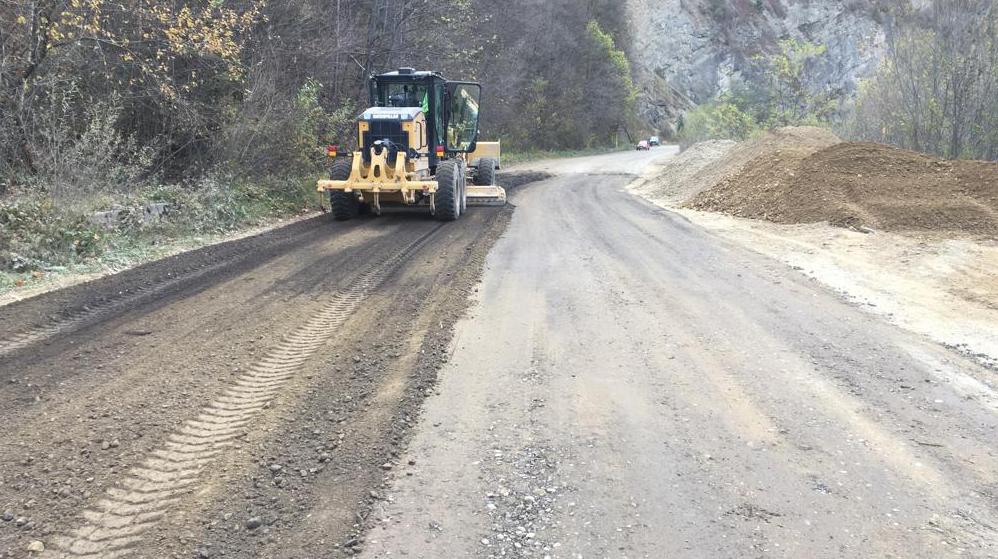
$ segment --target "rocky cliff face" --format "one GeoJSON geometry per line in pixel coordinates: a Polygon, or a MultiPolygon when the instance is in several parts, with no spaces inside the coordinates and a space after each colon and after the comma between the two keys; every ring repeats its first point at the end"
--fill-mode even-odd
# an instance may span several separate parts
{"type": "Polygon", "coordinates": [[[628,0],[628,8],[632,31],[631,56],[640,86],[639,109],[641,117],[652,127],[668,135],[682,112],[728,89],[733,80],[752,71],[752,56],[774,51],[780,39],[794,38],[824,45],[829,49],[817,73],[820,77],[818,86],[841,92],[845,98],[855,90],[858,78],[874,70],[882,52],[883,36],[875,0],[628,0]]]}

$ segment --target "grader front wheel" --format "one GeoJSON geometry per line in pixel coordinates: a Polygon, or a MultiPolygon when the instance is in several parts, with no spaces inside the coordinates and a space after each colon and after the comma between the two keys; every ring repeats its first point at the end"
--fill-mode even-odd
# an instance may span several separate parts
{"type": "Polygon", "coordinates": [[[496,168],[499,166],[497,160],[490,158],[483,158],[479,161],[477,173],[475,174],[474,183],[477,186],[494,186],[496,183],[496,168]]]}
{"type": "Polygon", "coordinates": [[[467,189],[466,172],[466,168],[462,165],[461,169],[461,174],[459,180],[460,193],[461,211],[462,215],[467,212],[467,189]]]}

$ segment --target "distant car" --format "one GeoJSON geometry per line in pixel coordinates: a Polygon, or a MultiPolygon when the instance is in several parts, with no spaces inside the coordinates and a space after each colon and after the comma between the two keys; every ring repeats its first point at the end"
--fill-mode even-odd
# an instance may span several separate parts
{"type": "Polygon", "coordinates": [[[637,144],[636,149],[637,151],[649,150],[651,149],[648,141],[644,140],[642,140],[637,144]]]}
{"type": "Polygon", "coordinates": [[[658,136],[653,136],[648,140],[649,145],[653,147],[662,145],[661,144],[660,139],[658,136]]]}

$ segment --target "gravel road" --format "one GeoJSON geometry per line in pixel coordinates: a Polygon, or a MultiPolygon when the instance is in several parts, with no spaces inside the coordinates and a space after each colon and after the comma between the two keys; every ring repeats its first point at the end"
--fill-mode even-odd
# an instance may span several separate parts
{"type": "Polygon", "coordinates": [[[451,361],[441,372],[437,393],[430,400],[386,502],[379,508],[363,557],[739,558],[750,557],[881,558],[998,557],[998,404],[996,375],[955,354],[862,312],[791,269],[717,239],[681,218],[622,192],[629,178],[611,176],[636,163],[634,157],[586,164],[601,175],[563,173],[515,195],[517,210],[508,231],[492,251],[473,315],[458,324],[451,361]]]}
{"type": "Polygon", "coordinates": [[[0,557],[95,558],[470,558],[998,557],[998,379],[993,371],[861,311],[781,263],[750,253],[623,191],[643,166],[672,152],[661,150],[535,164],[506,179],[515,208],[474,208],[461,222],[443,225],[405,214],[338,224],[318,219],[144,266],[123,274],[0,308],[0,557]]]}

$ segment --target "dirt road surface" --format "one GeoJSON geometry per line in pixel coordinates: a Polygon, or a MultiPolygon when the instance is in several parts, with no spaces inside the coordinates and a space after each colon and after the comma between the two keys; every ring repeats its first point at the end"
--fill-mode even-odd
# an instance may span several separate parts
{"type": "Polygon", "coordinates": [[[998,557],[998,431],[996,376],[961,357],[871,317],[784,266],[724,243],[678,217],[622,193],[631,159],[582,165],[601,174],[565,174],[516,194],[513,222],[490,256],[474,315],[458,324],[451,362],[442,370],[437,394],[430,399],[388,503],[382,506],[363,557],[695,557],[998,557]]]}
{"type": "Polygon", "coordinates": [[[784,265],[708,234],[681,217],[638,200],[623,190],[644,164],[672,153],[666,149],[533,165],[554,177],[510,190],[514,209],[478,208],[454,225],[405,214],[336,225],[320,218],[0,308],[0,557],[105,558],[578,557],[981,557],[998,557],[998,380],[995,373],[924,338],[885,323],[784,265]]]}

